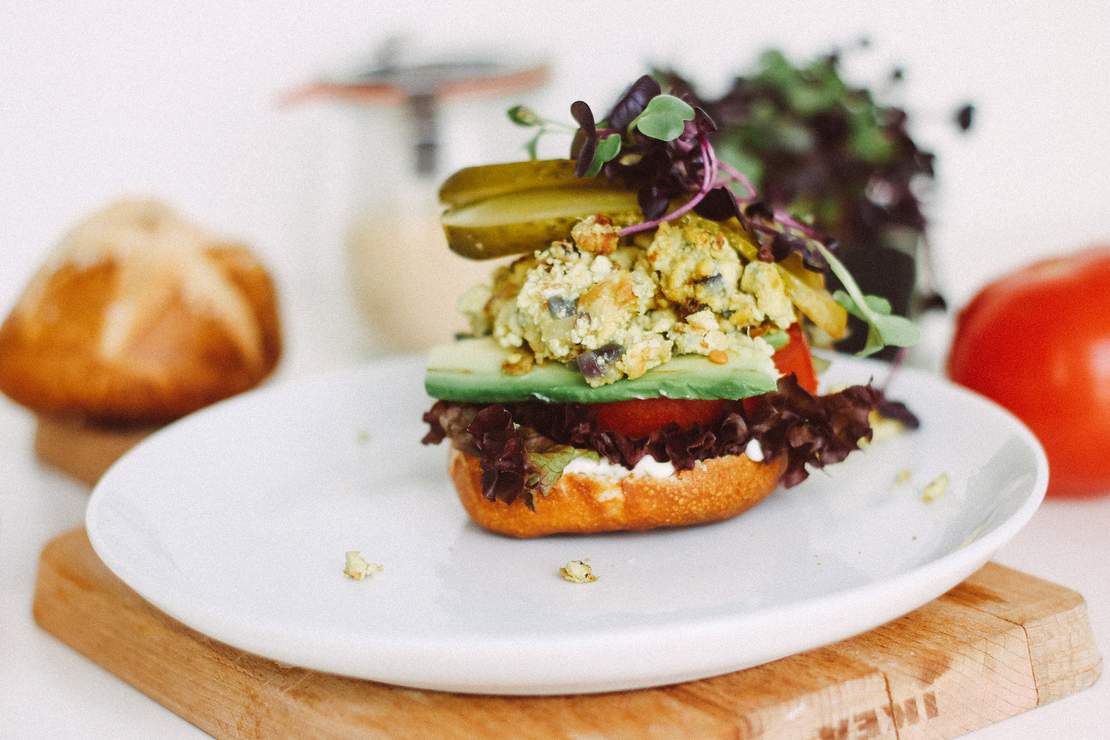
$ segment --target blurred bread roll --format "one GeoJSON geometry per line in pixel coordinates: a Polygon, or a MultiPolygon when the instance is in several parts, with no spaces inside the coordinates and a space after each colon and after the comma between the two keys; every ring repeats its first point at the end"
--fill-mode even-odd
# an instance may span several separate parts
{"type": "Polygon", "coordinates": [[[220,240],[161,203],[150,200],[122,200],[95,213],[70,230],[26,288],[0,330],[0,391],[42,415],[110,425],[149,425],[167,422],[256,385],[272,371],[281,353],[280,327],[274,287],[268,273],[247,248],[220,240]]]}

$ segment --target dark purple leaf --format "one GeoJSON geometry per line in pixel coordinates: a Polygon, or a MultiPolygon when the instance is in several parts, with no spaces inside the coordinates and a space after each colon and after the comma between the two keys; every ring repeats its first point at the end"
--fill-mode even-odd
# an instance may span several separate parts
{"type": "Polygon", "coordinates": [[[875,409],[879,415],[885,418],[900,422],[909,429],[918,429],[921,423],[918,417],[908,408],[904,402],[888,399],[885,395],[881,394],[875,409]]]}
{"type": "Polygon", "coordinates": [[[771,244],[772,255],[776,261],[780,261],[785,260],[791,253],[803,253],[806,249],[806,242],[804,238],[781,233],[775,235],[771,244]]]}
{"type": "Polygon", "coordinates": [[[743,221],[739,205],[734,194],[727,186],[720,186],[709,191],[703,199],[694,207],[694,211],[700,216],[716,221],[724,221],[734,217],[743,221]]]}
{"type": "Polygon", "coordinates": [[[583,101],[579,100],[572,103],[570,108],[571,114],[582,130],[588,135],[596,135],[596,130],[595,119],[591,109],[588,104],[583,101]]]}
{"type": "Polygon", "coordinates": [[[644,215],[647,219],[654,219],[663,215],[666,211],[671,197],[662,189],[656,186],[650,186],[639,190],[637,194],[638,203],[644,215]]]}
{"type": "MultiPolygon", "coordinates": [[[[584,101],[578,100],[571,105],[571,114],[578,123],[582,137],[577,153],[576,172],[576,177],[584,177],[589,169],[594,157],[598,142],[595,120],[591,109],[584,101]]],[[[575,144],[579,143],[576,136],[575,144]]]]}
{"type": "Polygon", "coordinates": [[[848,116],[837,108],[817,113],[812,118],[812,125],[818,146],[828,149],[843,146],[848,139],[851,131],[851,127],[848,116]]]}
{"type": "Polygon", "coordinates": [[[700,460],[742,453],[751,438],[759,440],[767,459],[786,458],[787,468],[782,481],[788,488],[807,478],[809,469],[841,461],[863,440],[872,437],[868,414],[880,403],[881,395],[869,386],[852,386],[837,393],[819,397],[809,394],[792,375],[780,379],[777,391],[758,398],[749,413],[742,402],[733,402],[716,424],[683,429],[671,424],[641,439],[598,428],[595,409],[589,405],[533,403],[482,406],[438,401],[423,417],[431,428],[423,443],[432,445],[448,437],[457,449],[480,456],[483,475],[483,491],[489,498],[510,502],[520,495],[527,504],[536,491],[528,487],[528,452],[544,452],[559,444],[593,451],[613,463],[632,468],[648,453],[661,462],[670,461],[678,470],[689,470],[700,460]]]}
{"type": "Polygon", "coordinates": [[[704,109],[694,104],[694,99],[690,96],[683,96],[683,98],[693,106],[695,111],[695,115],[693,122],[696,131],[701,134],[706,135],[712,134],[717,130],[717,126],[714,121],[704,109]]]}
{"type": "Polygon", "coordinates": [[[772,208],[763,200],[757,200],[744,205],[744,215],[750,219],[761,219],[771,221],[774,219],[772,208]]]}
{"type": "Polygon", "coordinates": [[[596,136],[587,136],[583,142],[577,157],[575,172],[577,177],[585,177],[591,166],[597,146],[597,140],[596,136]]]}
{"type": "MultiPolygon", "coordinates": [[[[689,96],[688,103],[704,109],[718,124],[712,140],[762,164],[758,185],[764,199],[774,207],[788,211],[802,203],[817,216],[815,228],[837,234],[845,244],[845,252],[873,255],[876,262],[883,260],[883,249],[904,248],[903,235],[923,235],[927,225],[920,199],[935,173],[935,158],[909,135],[907,112],[883,100],[890,79],[904,77],[904,70],[896,70],[872,88],[850,84],[841,77],[835,52],[829,58],[792,62],[781,55],[769,55],[770,63],[759,63],[748,73],[736,77],[723,96],[714,99],[698,95],[696,86],[671,69],[658,74],[665,87],[689,96]],[[865,134],[879,133],[891,143],[890,157],[879,161],[864,161],[848,146],[857,127],[865,134]],[[791,103],[799,79],[819,93],[836,93],[817,115],[801,116],[791,103]],[[801,127],[817,145],[800,154],[781,133],[801,127]],[[888,207],[867,202],[876,187],[891,194],[888,207]],[[845,120],[850,125],[845,139],[845,120]]],[[[899,307],[908,306],[912,282],[903,287],[893,284],[874,287],[899,307]]],[[[749,214],[751,228],[769,255],[770,239],[764,242],[759,234],[775,222],[770,214],[749,214]]],[[[974,108],[955,116],[957,125],[974,125],[974,108]]],[[[921,239],[915,248],[926,250],[929,244],[921,239]]],[[[859,53],[853,44],[843,54],[859,53]]]]}
{"type": "Polygon", "coordinates": [[[606,118],[608,126],[621,132],[644,110],[650,100],[661,93],[661,89],[657,81],[648,75],[643,75],[631,85],[617,101],[606,118]]]}
{"type": "Polygon", "coordinates": [[[805,266],[810,270],[816,272],[822,272],[827,269],[828,264],[824,257],[815,249],[811,248],[809,242],[806,238],[790,234],[779,233],[773,237],[770,247],[774,261],[783,261],[792,254],[798,254],[802,259],[805,266]]]}

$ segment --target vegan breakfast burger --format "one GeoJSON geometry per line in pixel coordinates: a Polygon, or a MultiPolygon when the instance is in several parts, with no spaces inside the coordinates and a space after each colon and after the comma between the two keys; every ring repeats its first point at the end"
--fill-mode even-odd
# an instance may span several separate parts
{"type": "MultiPolygon", "coordinates": [[[[518,537],[644,529],[709,522],[736,516],[769,495],[781,483],[788,488],[806,479],[809,470],[839,462],[871,435],[869,416],[882,399],[870,385],[856,385],[820,396],[806,328],[836,340],[845,334],[848,312],[868,322],[868,354],[887,344],[903,346],[914,341],[914,327],[875,296],[864,296],[828,246],[807,225],[761,202],[745,175],[718,159],[708,138],[714,124],[704,112],[663,91],[647,75],[632,85],[600,122],[583,101],[570,106],[576,123],[570,159],[521,162],[463,169],[442,185],[443,222],[449,246],[463,256],[480,259],[523,254],[494,272],[490,284],[470,288],[459,301],[471,332],[431,350],[424,386],[436,402],[423,416],[430,428],[423,443],[450,442],[449,472],[469,517],[487,530],[518,537]],[[846,290],[831,294],[825,287],[825,270],[832,270],[846,290]]],[[[509,112],[513,121],[540,136],[564,126],[518,106],[509,112]]]]}

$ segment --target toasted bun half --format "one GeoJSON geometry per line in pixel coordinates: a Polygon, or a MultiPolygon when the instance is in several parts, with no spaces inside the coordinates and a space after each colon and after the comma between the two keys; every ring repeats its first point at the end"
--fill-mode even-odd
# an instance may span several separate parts
{"type": "Polygon", "coordinates": [[[785,457],[759,464],[741,454],[712,459],[667,478],[631,477],[615,480],[575,473],[563,475],[548,494],[535,497],[535,512],[519,498],[510,504],[487,500],[482,493],[480,458],[452,449],[448,468],[463,505],[473,521],[489,531],[518,538],[530,538],[559,533],[594,533],[625,530],[639,530],[713,522],[733,517],[755,505],[775,489],[786,465],[785,457]]]}

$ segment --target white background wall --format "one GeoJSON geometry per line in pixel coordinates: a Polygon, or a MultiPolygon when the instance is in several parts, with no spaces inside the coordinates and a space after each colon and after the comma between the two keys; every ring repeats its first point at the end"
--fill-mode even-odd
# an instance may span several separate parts
{"type": "MultiPolygon", "coordinates": [[[[274,105],[276,92],[359,57],[387,34],[404,33],[431,49],[483,48],[543,56],[555,63],[556,75],[546,97],[546,110],[559,111],[576,96],[604,105],[650,61],[674,62],[718,89],[733,71],[770,43],[808,54],[867,33],[876,43],[857,72],[880,74],[896,61],[908,69],[905,103],[916,117],[916,134],[939,153],[942,188],[934,200],[935,238],[942,280],[958,304],[982,281],[1035,255],[1074,248],[1110,236],[1110,2],[923,3],[883,2],[494,2],[483,0],[450,3],[318,2],[248,3],[208,0],[172,4],[87,2],[4,3],[0,8],[0,308],[6,310],[34,266],[66,225],[108,199],[123,193],[157,193],[213,227],[245,237],[289,279],[313,256],[339,247],[318,241],[321,204],[341,191],[337,175],[319,164],[345,154],[336,117],[322,107],[280,112],[274,105]],[[969,97],[979,108],[973,136],[958,137],[946,120],[953,105],[969,97]]],[[[507,127],[498,134],[510,140],[520,132],[507,127]]]]}

